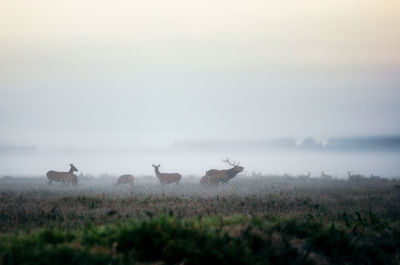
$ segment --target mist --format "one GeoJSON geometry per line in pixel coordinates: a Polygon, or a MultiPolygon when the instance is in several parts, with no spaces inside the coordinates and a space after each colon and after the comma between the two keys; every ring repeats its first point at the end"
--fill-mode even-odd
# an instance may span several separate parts
{"type": "Polygon", "coordinates": [[[400,264],[400,41],[400,0],[394,0],[217,0],[116,0],[112,1],[0,0],[0,264],[108,264],[400,264]]]}
{"type": "Polygon", "coordinates": [[[304,175],[311,171],[311,177],[320,177],[321,171],[338,178],[347,178],[348,171],[368,176],[372,174],[387,178],[399,177],[400,168],[398,152],[377,151],[369,152],[327,152],[296,150],[235,150],[227,152],[221,151],[202,151],[196,152],[184,150],[175,150],[171,148],[159,148],[155,149],[144,149],[134,150],[130,149],[98,150],[94,149],[78,150],[39,150],[33,153],[24,153],[2,154],[0,160],[1,176],[44,176],[48,170],[68,171],[70,162],[78,168],[80,174],[94,176],[132,174],[137,177],[146,176],[154,176],[154,170],[152,164],[161,164],[160,172],[178,172],[182,174],[184,179],[190,177],[202,177],[206,171],[212,168],[221,169],[231,167],[221,160],[228,157],[242,164],[246,170],[238,177],[245,178],[260,173],[264,175],[281,175],[288,174],[293,176],[304,175]]]}
{"type": "Polygon", "coordinates": [[[399,153],[381,145],[356,147],[353,140],[336,143],[335,139],[399,136],[400,132],[400,70],[399,5],[397,1],[386,1],[384,6],[377,1],[337,1],[322,4],[313,0],[302,2],[255,1],[251,3],[222,1],[191,4],[173,0],[166,3],[159,1],[155,3],[117,1],[112,5],[105,1],[99,1],[96,6],[78,1],[63,4],[45,0],[40,6],[29,1],[17,3],[6,1],[0,5],[0,17],[5,21],[0,28],[0,175],[42,175],[49,169],[64,170],[71,161],[83,172],[95,174],[129,172],[146,175],[152,174],[151,163],[162,163],[162,169],[200,175],[207,169],[224,167],[220,159],[228,157],[242,162],[248,173],[255,171],[298,174],[310,171],[315,175],[324,170],[339,176],[345,175],[347,170],[392,176],[400,174],[396,161],[399,153]],[[286,139],[274,146],[268,139],[286,139]],[[302,142],[311,136],[313,140],[302,142]]]}

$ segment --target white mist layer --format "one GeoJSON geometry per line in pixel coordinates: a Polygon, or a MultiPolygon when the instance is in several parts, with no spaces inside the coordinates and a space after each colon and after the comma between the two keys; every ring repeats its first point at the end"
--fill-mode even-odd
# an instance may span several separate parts
{"type": "Polygon", "coordinates": [[[152,163],[161,163],[160,172],[178,172],[186,176],[192,175],[203,176],[206,170],[213,168],[219,169],[228,168],[227,164],[223,163],[222,159],[228,157],[232,160],[240,161],[245,168],[243,176],[250,175],[254,172],[259,172],[266,174],[282,175],[286,173],[294,176],[311,172],[311,177],[319,177],[322,171],[328,174],[341,178],[347,177],[347,172],[358,173],[368,176],[372,174],[384,177],[396,177],[400,175],[399,153],[371,153],[335,153],[301,152],[264,152],[245,153],[241,152],[224,154],[220,153],[160,152],[135,152],[118,154],[113,153],[79,154],[46,154],[42,153],[27,155],[13,155],[1,156],[0,163],[0,176],[44,176],[48,170],[67,171],[71,162],[79,169],[78,173],[89,174],[96,176],[103,174],[117,175],[130,173],[136,176],[154,175],[152,163]]]}

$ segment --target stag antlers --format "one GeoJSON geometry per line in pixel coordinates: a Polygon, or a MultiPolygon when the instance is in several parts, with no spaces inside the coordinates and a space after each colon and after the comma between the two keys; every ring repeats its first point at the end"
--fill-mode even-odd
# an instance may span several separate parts
{"type": "Polygon", "coordinates": [[[240,164],[240,162],[233,161],[235,162],[231,163],[233,162],[230,162],[229,158],[224,159],[226,160],[222,159],[223,162],[227,163],[232,166],[234,167],[238,167],[240,164]]]}
{"type": "Polygon", "coordinates": [[[223,183],[227,183],[228,181],[234,177],[239,173],[243,171],[244,167],[238,165],[241,163],[235,161],[232,163],[228,158],[222,161],[234,167],[227,169],[219,170],[215,169],[211,169],[206,171],[206,175],[202,178],[200,182],[203,184],[207,184],[218,185],[223,183]]]}

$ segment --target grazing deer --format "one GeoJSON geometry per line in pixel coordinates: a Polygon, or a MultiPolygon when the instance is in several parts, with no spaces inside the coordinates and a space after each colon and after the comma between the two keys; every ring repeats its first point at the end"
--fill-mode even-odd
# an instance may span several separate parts
{"type": "Polygon", "coordinates": [[[123,175],[119,177],[116,184],[118,185],[125,184],[129,184],[133,187],[134,180],[134,176],[132,175],[123,175]]]}
{"type": "Polygon", "coordinates": [[[226,163],[227,163],[233,167],[229,169],[220,170],[212,169],[208,170],[205,175],[200,181],[201,184],[218,185],[224,183],[226,183],[231,179],[244,170],[244,167],[238,165],[241,163],[231,163],[228,158],[226,160],[221,160],[226,163]]]}
{"type": "Polygon", "coordinates": [[[154,167],[156,176],[159,180],[162,185],[167,184],[174,183],[179,184],[180,181],[182,177],[179,173],[160,173],[159,170],[160,164],[158,165],[153,165],[155,164],[151,165],[154,167]]]}
{"type": "Polygon", "coordinates": [[[70,164],[70,170],[67,172],[60,172],[54,171],[52,170],[47,172],[47,174],[46,174],[49,181],[48,184],[51,185],[53,181],[56,182],[61,182],[65,185],[68,184],[68,185],[72,184],[73,185],[77,185],[78,183],[78,179],[76,175],[72,173],[78,171],[76,167],[72,164],[70,164]]]}

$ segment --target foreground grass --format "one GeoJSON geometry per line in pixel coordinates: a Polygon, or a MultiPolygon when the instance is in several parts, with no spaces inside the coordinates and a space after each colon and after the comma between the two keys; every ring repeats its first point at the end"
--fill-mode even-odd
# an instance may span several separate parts
{"type": "Polygon", "coordinates": [[[242,216],[181,219],[174,216],[163,216],[141,220],[129,220],[112,224],[98,226],[88,223],[82,229],[66,231],[54,228],[4,235],[0,236],[0,264],[121,264],[144,263],[187,264],[400,264],[400,223],[385,220],[372,213],[362,215],[341,215],[332,220],[311,215],[286,217],[272,216],[264,218],[251,218],[242,216]]]}
{"type": "Polygon", "coordinates": [[[400,264],[400,180],[373,179],[360,181],[283,178],[268,177],[255,179],[235,179],[227,185],[216,187],[205,187],[189,182],[178,185],[162,187],[159,183],[135,183],[135,187],[117,187],[94,179],[80,182],[80,187],[49,186],[43,179],[18,179],[8,178],[0,179],[0,264],[133,264],[138,263],[177,264],[400,264]]]}
{"type": "Polygon", "coordinates": [[[400,220],[400,180],[370,180],[355,182],[340,180],[333,180],[282,178],[264,178],[256,179],[234,179],[226,185],[219,187],[202,187],[197,182],[163,187],[158,183],[135,183],[133,189],[126,187],[117,188],[110,183],[103,183],[94,179],[86,182],[82,181],[79,187],[64,187],[60,185],[47,185],[45,179],[20,179],[0,180],[0,233],[30,230],[45,227],[53,227],[63,229],[79,229],[88,222],[98,225],[127,220],[134,218],[142,220],[150,216],[168,215],[171,211],[179,218],[186,219],[204,217],[241,215],[262,218],[269,216],[313,215],[331,219],[343,213],[350,215],[372,212],[387,220],[400,220]]]}

